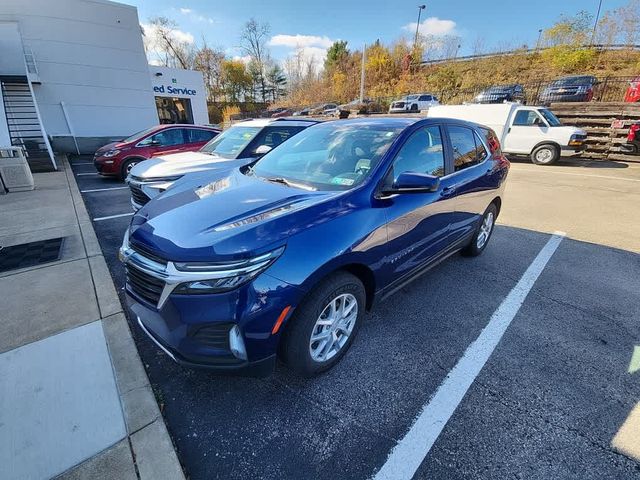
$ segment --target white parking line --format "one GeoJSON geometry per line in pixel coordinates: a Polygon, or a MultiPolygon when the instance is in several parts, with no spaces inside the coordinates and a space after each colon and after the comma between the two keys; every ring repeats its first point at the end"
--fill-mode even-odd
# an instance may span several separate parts
{"type": "Polygon", "coordinates": [[[75,174],[78,176],[83,176],[98,175],[98,173],[96,172],[92,173],[81,173],[75,174]]]}
{"type": "Polygon", "coordinates": [[[130,216],[134,215],[134,212],[130,212],[132,213],[127,213],[114,215],[102,217],[98,217],[93,219],[93,221],[101,221],[106,220],[123,217],[130,216]]]}
{"type": "Polygon", "coordinates": [[[120,187],[102,188],[94,189],[82,190],[79,192],[84,193],[89,193],[107,191],[112,190],[116,190],[129,189],[129,187],[125,186],[124,187],[120,187]]]}
{"type": "Polygon", "coordinates": [[[561,242],[565,234],[557,231],[548,241],[492,316],[489,322],[474,342],[470,345],[430,400],[424,405],[421,412],[406,435],[392,450],[386,462],[374,477],[375,480],[387,480],[391,479],[408,480],[413,476],[437,439],[439,435],[498,344],[506,330],[518,312],[532,287],[561,242]]]}
{"type": "MultiPolygon", "coordinates": [[[[623,178],[615,176],[599,175],[595,175],[579,173],[565,172],[560,172],[553,170],[547,170],[542,169],[534,171],[537,173],[546,173],[556,175],[563,175],[578,176],[596,178],[615,180],[636,182],[640,182],[640,179],[623,178]]],[[[520,170],[521,172],[525,171],[529,172],[533,170],[526,169],[528,170],[520,170]]]]}
{"type": "Polygon", "coordinates": [[[70,162],[72,166],[79,165],[94,165],[94,163],[92,162],[70,162]]]}

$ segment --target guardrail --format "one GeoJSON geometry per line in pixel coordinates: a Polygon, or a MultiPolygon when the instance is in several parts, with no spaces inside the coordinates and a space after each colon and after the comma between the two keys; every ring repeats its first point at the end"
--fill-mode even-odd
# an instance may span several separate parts
{"type": "MultiPolygon", "coordinates": [[[[474,55],[449,57],[441,59],[423,60],[417,64],[422,65],[433,65],[443,63],[468,61],[494,57],[537,53],[554,47],[543,47],[539,48],[518,49],[507,51],[480,54],[474,55]]],[[[640,44],[612,44],[608,45],[602,44],[586,44],[575,48],[592,49],[601,51],[606,50],[640,50],[640,44]]]]}

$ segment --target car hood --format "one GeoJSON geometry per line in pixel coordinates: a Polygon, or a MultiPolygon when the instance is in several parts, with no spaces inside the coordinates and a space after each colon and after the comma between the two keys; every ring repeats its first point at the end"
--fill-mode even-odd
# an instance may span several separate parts
{"type": "Polygon", "coordinates": [[[228,169],[248,163],[253,159],[229,159],[214,155],[198,152],[184,152],[156,157],[139,163],[133,167],[130,173],[132,179],[139,181],[147,181],[153,179],[160,179],[168,177],[177,177],[182,176],[188,173],[221,169],[225,168],[228,169]]]}
{"type": "Polygon", "coordinates": [[[244,175],[237,168],[224,172],[204,173],[189,175],[142,208],[133,218],[130,229],[130,244],[141,243],[144,248],[167,260],[178,261],[222,261],[249,258],[266,252],[285,244],[288,237],[336,215],[338,210],[327,207],[326,203],[346,192],[320,192],[303,190],[269,182],[259,178],[244,175]]]}
{"type": "Polygon", "coordinates": [[[120,148],[127,145],[120,141],[115,141],[107,144],[99,148],[96,152],[97,153],[102,153],[113,149],[120,148]]]}

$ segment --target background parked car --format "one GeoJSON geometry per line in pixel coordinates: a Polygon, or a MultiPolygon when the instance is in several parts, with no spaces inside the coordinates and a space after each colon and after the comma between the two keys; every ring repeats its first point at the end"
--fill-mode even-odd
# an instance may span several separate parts
{"type": "Polygon", "coordinates": [[[338,105],[334,103],[327,103],[314,107],[310,112],[311,115],[315,115],[332,116],[337,115],[338,111],[338,105]]]}
{"type": "Polygon", "coordinates": [[[624,99],[625,102],[640,102],[640,76],[636,76],[630,83],[629,87],[626,92],[624,99]]]}
{"type": "Polygon", "coordinates": [[[294,112],[293,115],[294,116],[306,116],[310,115],[311,109],[311,107],[306,107],[304,108],[303,108],[294,112]]]}
{"type": "Polygon", "coordinates": [[[525,103],[525,94],[522,85],[516,84],[510,85],[502,85],[492,86],[478,94],[474,99],[474,103],[502,103],[506,101],[511,102],[516,102],[525,103]]]}
{"type": "Polygon", "coordinates": [[[392,102],[389,109],[389,113],[419,112],[420,111],[427,110],[429,107],[439,105],[438,99],[435,95],[428,93],[421,93],[419,94],[411,94],[406,96],[399,100],[392,102]]]}
{"type": "Polygon", "coordinates": [[[640,121],[630,126],[627,138],[627,143],[621,145],[620,152],[626,153],[640,155],[640,121]]]}
{"type": "Polygon", "coordinates": [[[358,114],[375,113],[381,113],[384,111],[381,105],[377,102],[369,98],[364,98],[362,102],[358,99],[356,99],[348,103],[340,105],[339,108],[340,111],[347,111],[358,114]]]}
{"type": "Polygon", "coordinates": [[[280,118],[293,115],[293,110],[288,108],[282,107],[281,107],[269,111],[267,116],[271,118],[280,118]]]}
{"type": "Polygon", "coordinates": [[[220,132],[219,128],[204,126],[198,126],[183,124],[173,124],[171,125],[159,125],[137,133],[121,141],[109,143],[97,150],[94,156],[94,164],[99,174],[107,176],[115,176],[125,179],[132,167],[140,162],[160,154],[196,151],[200,149],[220,132]]]}
{"type": "Polygon", "coordinates": [[[551,102],[588,102],[592,100],[594,93],[594,89],[598,82],[595,76],[583,75],[581,76],[569,76],[561,78],[549,84],[542,92],[539,99],[541,104],[548,106],[551,102]]]}
{"type": "Polygon", "coordinates": [[[207,144],[199,151],[162,156],[145,161],[135,166],[126,179],[131,191],[131,204],[135,211],[151,199],[163,192],[185,174],[227,168],[246,164],[260,157],[273,148],[309,126],[316,124],[317,120],[309,119],[256,119],[236,123],[207,144]]]}

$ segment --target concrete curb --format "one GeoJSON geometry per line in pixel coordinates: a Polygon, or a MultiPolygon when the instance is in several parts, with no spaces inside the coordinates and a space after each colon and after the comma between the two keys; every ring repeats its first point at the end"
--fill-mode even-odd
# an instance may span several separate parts
{"type": "MultiPolygon", "coordinates": [[[[60,165],[65,171],[90,269],[101,319],[127,429],[128,443],[138,479],[144,480],[179,480],[185,478],[172,442],[165,425],[143,365],[138,353],[113,282],[98,242],[94,229],[67,158],[65,156],[60,165]]],[[[117,449],[115,446],[76,466],[58,478],[81,478],[95,469],[93,464],[113,463],[111,450],[117,449]]]]}

